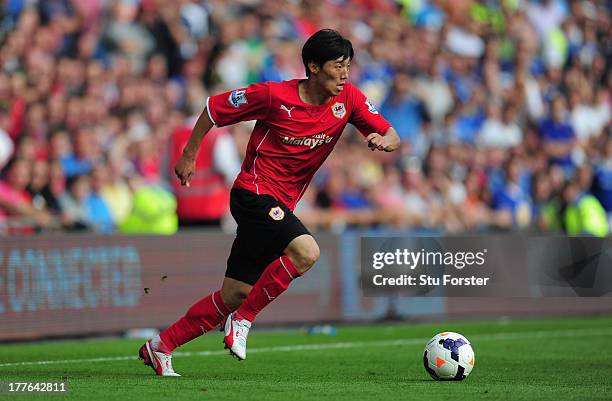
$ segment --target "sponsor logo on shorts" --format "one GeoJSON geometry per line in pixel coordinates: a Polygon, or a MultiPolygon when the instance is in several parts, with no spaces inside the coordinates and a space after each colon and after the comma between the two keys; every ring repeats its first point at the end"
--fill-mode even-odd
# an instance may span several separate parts
{"type": "Polygon", "coordinates": [[[269,214],[270,217],[274,220],[278,221],[283,219],[285,215],[285,213],[281,208],[277,206],[270,209],[269,214]]]}
{"type": "Polygon", "coordinates": [[[346,109],[344,103],[338,102],[337,102],[332,105],[332,112],[335,117],[340,119],[344,117],[346,113],[346,109]]]}
{"type": "Polygon", "coordinates": [[[231,92],[228,99],[231,105],[235,108],[237,108],[244,104],[248,103],[247,99],[245,95],[246,90],[233,90],[235,91],[231,92]]]}

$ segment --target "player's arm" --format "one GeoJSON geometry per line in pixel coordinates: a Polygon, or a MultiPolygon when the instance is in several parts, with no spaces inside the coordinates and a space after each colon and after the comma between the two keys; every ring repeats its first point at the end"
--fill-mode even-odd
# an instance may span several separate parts
{"type": "Polygon", "coordinates": [[[365,139],[369,147],[372,151],[377,150],[388,152],[396,151],[400,146],[400,138],[394,128],[390,127],[386,131],[384,135],[381,135],[377,133],[372,133],[368,135],[365,139]]]}
{"type": "Polygon", "coordinates": [[[268,83],[259,83],[232,91],[212,96],[207,99],[207,105],[199,117],[188,142],[182,154],[175,167],[175,172],[182,185],[189,186],[189,181],[195,171],[195,160],[197,152],[205,135],[214,125],[221,127],[237,123],[241,121],[264,120],[269,112],[271,100],[270,91],[268,83]]]}
{"type": "Polygon", "coordinates": [[[347,88],[351,91],[350,95],[353,107],[349,118],[349,122],[356,126],[364,137],[366,142],[371,150],[377,150],[389,152],[396,150],[400,147],[400,138],[396,131],[387,120],[382,117],[371,102],[355,87],[351,85],[347,88]]]}
{"type": "Polygon", "coordinates": [[[191,177],[192,177],[195,171],[195,161],[198,150],[204,137],[210,130],[214,124],[209,115],[207,108],[205,108],[198,118],[188,142],[175,166],[175,174],[181,182],[181,185],[189,186],[191,177]]]}

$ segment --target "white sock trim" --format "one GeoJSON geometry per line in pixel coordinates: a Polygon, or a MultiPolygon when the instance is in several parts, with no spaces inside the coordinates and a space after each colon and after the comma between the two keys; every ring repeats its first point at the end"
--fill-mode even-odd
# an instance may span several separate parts
{"type": "Polygon", "coordinates": [[[159,345],[161,342],[161,338],[159,334],[155,336],[150,340],[150,345],[152,350],[156,352],[159,350],[159,345]]]}
{"type": "Polygon", "coordinates": [[[280,257],[279,258],[279,259],[281,263],[281,264],[291,279],[293,280],[294,278],[289,271],[285,265],[282,260],[282,256],[280,257]]]}
{"type": "Polygon", "coordinates": [[[219,307],[217,305],[214,299],[214,292],[212,296],[211,295],[212,301],[215,307],[219,313],[222,317],[226,316],[227,315],[223,314],[219,307]]]}

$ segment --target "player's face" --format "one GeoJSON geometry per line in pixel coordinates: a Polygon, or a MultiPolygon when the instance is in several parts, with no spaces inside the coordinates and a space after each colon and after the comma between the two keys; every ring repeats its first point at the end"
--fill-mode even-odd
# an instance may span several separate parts
{"type": "Polygon", "coordinates": [[[320,86],[331,96],[337,96],[342,91],[344,86],[348,79],[351,59],[340,57],[337,59],[328,61],[323,64],[322,69],[317,76],[320,86]]]}

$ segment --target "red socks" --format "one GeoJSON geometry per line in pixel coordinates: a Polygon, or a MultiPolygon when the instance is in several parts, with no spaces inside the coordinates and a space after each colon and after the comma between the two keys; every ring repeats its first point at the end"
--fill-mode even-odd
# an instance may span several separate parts
{"type": "MultiPolygon", "coordinates": [[[[192,305],[185,315],[165,330],[159,334],[161,341],[155,344],[158,351],[169,354],[176,348],[196,338],[221,324],[232,311],[226,306],[221,297],[220,291],[216,291],[192,305]]],[[[264,271],[262,275],[253,287],[247,298],[237,310],[238,317],[253,322],[259,312],[273,300],[285,291],[293,280],[301,275],[295,266],[287,256],[282,256],[272,262],[264,271]]]]}
{"type": "Polygon", "coordinates": [[[164,331],[159,334],[162,341],[159,347],[159,351],[166,353],[170,353],[177,347],[186,343],[216,327],[232,312],[225,304],[221,298],[220,291],[216,291],[197,302],[189,308],[186,314],[164,331]]]}
{"type": "Polygon", "coordinates": [[[301,275],[295,266],[287,256],[281,256],[269,265],[258,280],[245,300],[237,310],[237,317],[253,322],[259,312],[273,300],[285,291],[293,280],[301,275]]]}

